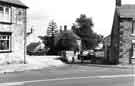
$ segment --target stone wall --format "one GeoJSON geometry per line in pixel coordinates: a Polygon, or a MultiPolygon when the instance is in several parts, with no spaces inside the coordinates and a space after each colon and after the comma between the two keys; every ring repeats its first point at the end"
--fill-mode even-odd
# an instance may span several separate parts
{"type": "Polygon", "coordinates": [[[0,64],[13,63],[19,63],[24,61],[24,57],[25,53],[24,49],[25,47],[25,39],[26,23],[26,9],[24,9],[16,7],[11,7],[12,12],[11,19],[11,24],[0,24],[0,32],[11,32],[11,52],[5,53],[7,52],[3,53],[0,53],[0,64]],[[19,15],[19,11],[23,13],[20,13],[20,15],[19,15]]]}
{"type": "Polygon", "coordinates": [[[131,48],[132,44],[132,40],[130,39],[130,35],[132,32],[132,21],[127,19],[121,19],[120,26],[120,51],[119,49],[120,53],[120,58],[129,58],[130,56],[130,51],[132,47],[131,48]]]}

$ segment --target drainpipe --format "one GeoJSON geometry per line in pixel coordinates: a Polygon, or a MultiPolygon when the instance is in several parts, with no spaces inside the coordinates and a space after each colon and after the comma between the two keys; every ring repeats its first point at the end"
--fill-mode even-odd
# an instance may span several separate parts
{"type": "Polygon", "coordinates": [[[25,24],[24,29],[24,64],[26,64],[26,57],[27,51],[26,47],[27,41],[26,37],[27,35],[26,31],[27,27],[27,10],[25,8],[25,17],[24,26],[25,24]]]}

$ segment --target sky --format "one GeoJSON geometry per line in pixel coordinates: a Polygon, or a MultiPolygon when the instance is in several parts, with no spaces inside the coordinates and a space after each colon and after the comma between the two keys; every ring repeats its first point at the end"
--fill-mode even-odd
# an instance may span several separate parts
{"type": "MultiPolygon", "coordinates": [[[[86,16],[92,18],[94,25],[94,27],[92,28],[96,33],[101,34],[105,36],[109,35],[111,31],[113,19],[115,6],[115,0],[21,0],[22,2],[26,4],[29,8],[27,12],[28,18],[28,25],[27,30],[29,31],[31,27],[34,29],[34,32],[31,37],[31,41],[38,40],[35,38],[39,35],[44,35],[46,34],[46,30],[48,26],[49,21],[54,20],[57,24],[58,28],[61,25],[67,25],[68,27],[68,29],[70,29],[72,25],[72,23],[74,23],[76,19],[77,18],[81,15],[79,14],[86,14],[86,16]]],[[[135,0],[122,0],[122,4],[135,4],[135,0]]]]}

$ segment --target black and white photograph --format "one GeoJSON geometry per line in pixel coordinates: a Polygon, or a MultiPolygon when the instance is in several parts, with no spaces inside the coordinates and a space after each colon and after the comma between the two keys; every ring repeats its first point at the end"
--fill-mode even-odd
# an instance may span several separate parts
{"type": "Polygon", "coordinates": [[[0,86],[135,86],[135,0],[0,0],[0,86]]]}

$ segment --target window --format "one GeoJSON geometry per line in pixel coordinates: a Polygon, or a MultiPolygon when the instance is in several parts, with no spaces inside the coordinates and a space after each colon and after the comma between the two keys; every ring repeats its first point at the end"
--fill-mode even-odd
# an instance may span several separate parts
{"type": "Polygon", "coordinates": [[[0,13],[3,13],[4,11],[3,7],[0,7],[0,13]]]}
{"type": "Polygon", "coordinates": [[[8,22],[9,20],[10,22],[10,11],[9,7],[5,7],[5,14],[4,18],[6,18],[4,20],[8,22]]]}
{"type": "Polygon", "coordinates": [[[18,9],[17,14],[17,24],[23,24],[23,10],[22,9],[18,9]]]}
{"type": "Polygon", "coordinates": [[[9,8],[6,8],[5,11],[6,14],[9,14],[9,8]]]}
{"type": "Polygon", "coordinates": [[[6,33],[2,32],[4,33],[0,33],[0,52],[6,52],[11,51],[11,33],[6,33]]]}
{"type": "Polygon", "coordinates": [[[10,20],[11,14],[10,16],[11,13],[10,12],[11,8],[8,6],[1,6],[0,4],[0,22],[9,22],[7,23],[11,22],[11,18],[10,20]]]}
{"type": "Polygon", "coordinates": [[[4,13],[4,11],[3,7],[0,7],[0,18],[2,18],[4,13]]]}

